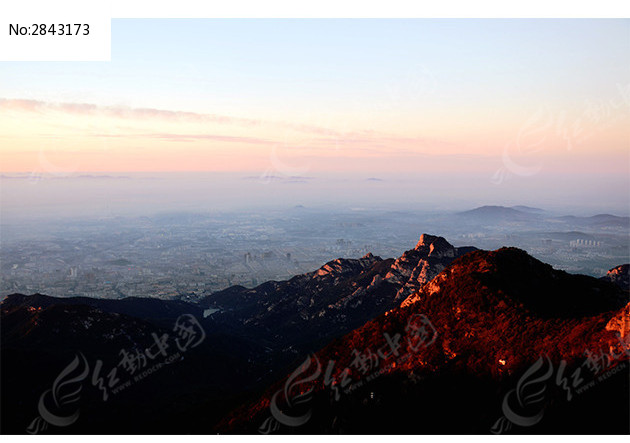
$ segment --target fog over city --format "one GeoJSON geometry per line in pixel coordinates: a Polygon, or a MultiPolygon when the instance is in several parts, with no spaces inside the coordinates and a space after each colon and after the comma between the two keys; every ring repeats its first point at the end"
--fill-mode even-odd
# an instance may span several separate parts
{"type": "MultiPolygon", "coordinates": [[[[397,257],[413,246],[424,231],[443,236],[456,246],[472,245],[486,250],[513,245],[560,269],[599,277],[626,259],[629,250],[628,213],[622,202],[593,197],[588,202],[566,190],[567,199],[559,201],[560,189],[548,200],[542,189],[527,195],[509,195],[518,188],[516,180],[495,184],[486,176],[484,199],[476,198],[479,189],[449,186],[446,179],[435,175],[363,177],[359,176],[285,176],[268,174],[155,173],[64,174],[60,175],[6,174],[2,179],[2,272],[1,295],[40,292],[62,297],[80,295],[108,298],[139,296],[192,300],[235,284],[251,287],[268,280],[280,280],[314,270],[335,258],[358,258],[370,252],[383,258],[397,257]],[[497,199],[493,201],[488,190],[494,190],[497,199]]],[[[469,183],[482,182],[481,177],[469,177],[469,183]]]]}
{"type": "Polygon", "coordinates": [[[121,216],[148,216],[156,213],[178,211],[205,212],[244,211],[288,208],[299,205],[324,209],[410,209],[422,211],[462,211],[485,205],[530,205],[561,214],[590,215],[609,213],[623,216],[628,215],[630,206],[630,191],[624,178],[600,176],[559,179],[555,175],[540,173],[533,177],[508,177],[497,183],[493,168],[500,170],[501,158],[486,162],[486,171],[475,173],[447,174],[431,171],[430,166],[419,163],[417,174],[318,173],[299,175],[287,175],[273,170],[235,173],[188,172],[170,173],[153,172],[141,173],[116,172],[108,173],[4,173],[0,179],[2,202],[2,223],[41,219],[45,220],[121,216]]]}

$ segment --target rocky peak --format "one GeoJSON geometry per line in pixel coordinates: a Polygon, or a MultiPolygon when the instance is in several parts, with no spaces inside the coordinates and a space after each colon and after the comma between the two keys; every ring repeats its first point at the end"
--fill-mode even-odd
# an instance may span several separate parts
{"type": "Polygon", "coordinates": [[[437,275],[456,258],[475,249],[471,247],[465,248],[456,248],[445,239],[441,237],[423,233],[414,249],[407,251],[395,261],[385,278],[389,282],[400,286],[396,296],[396,300],[403,300],[437,275]]]}
{"type": "Polygon", "coordinates": [[[440,239],[445,240],[441,237],[440,237],[424,233],[421,235],[419,240],[415,247],[416,250],[419,250],[423,248],[427,247],[432,243],[440,239]]]}
{"type": "Polygon", "coordinates": [[[617,285],[626,290],[630,289],[630,264],[623,264],[613,268],[608,271],[606,276],[602,277],[602,281],[603,280],[609,281],[617,285]]]}
{"type": "Polygon", "coordinates": [[[454,257],[456,252],[454,247],[444,238],[427,234],[422,234],[419,241],[414,249],[416,251],[424,253],[428,256],[433,256],[454,257]]]}
{"type": "Polygon", "coordinates": [[[405,301],[405,306],[422,300],[444,286],[439,282],[447,278],[450,283],[452,295],[456,295],[459,288],[480,288],[475,291],[470,291],[471,298],[478,297],[480,293],[490,291],[510,299],[512,303],[529,312],[543,318],[578,318],[587,314],[592,315],[619,309],[629,301],[621,290],[594,278],[582,275],[572,275],[559,270],[532,257],[525,251],[512,247],[505,247],[494,251],[477,251],[455,260],[447,271],[405,301]]]}
{"type": "Polygon", "coordinates": [[[310,275],[318,277],[337,277],[366,269],[373,265],[373,264],[382,260],[381,258],[370,253],[369,253],[359,259],[336,259],[329,262],[310,275]]]}

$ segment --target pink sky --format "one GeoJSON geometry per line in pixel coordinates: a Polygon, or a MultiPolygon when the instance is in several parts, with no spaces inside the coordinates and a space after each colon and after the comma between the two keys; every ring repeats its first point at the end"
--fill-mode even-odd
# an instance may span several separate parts
{"type": "Polygon", "coordinates": [[[494,171],[502,166],[525,175],[543,166],[561,173],[591,173],[624,174],[628,172],[628,129],[630,121],[627,109],[609,106],[606,114],[590,116],[587,106],[569,113],[541,107],[528,115],[524,112],[488,120],[483,110],[462,123],[455,117],[450,127],[439,120],[429,122],[424,114],[417,117],[418,124],[410,117],[391,130],[365,123],[379,118],[369,112],[333,120],[316,117],[311,121],[266,119],[259,116],[229,116],[174,110],[104,106],[85,103],[49,103],[41,101],[17,99],[0,99],[0,133],[2,137],[2,172],[69,173],[79,171],[271,171],[288,176],[322,172],[409,172],[429,166],[432,172],[494,171]]]}

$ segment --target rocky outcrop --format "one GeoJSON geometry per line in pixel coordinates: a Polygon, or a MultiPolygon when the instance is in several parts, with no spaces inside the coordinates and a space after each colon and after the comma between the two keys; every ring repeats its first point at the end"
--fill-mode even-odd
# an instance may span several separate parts
{"type": "Polygon", "coordinates": [[[407,251],[395,261],[384,280],[400,286],[395,296],[397,301],[402,301],[410,295],[416,292],[424,285],[445,269],[453,260],[477,249],[473,247],[465,247],[457,248],[453,246],[442,237],[423,234],[414,249],[407,251]]]}
{"type": "MultiPolygon", "coordinates": [[[[229,415],[217,428],[223,432],[256,432],[262,423],[268,423],[273,399],[293,388],[312,397],[313,418],[303,427],[283,428],[292,433],[328,433],[332,432],[365,433],[442,433],[448,431],[471,433],[488,432],[500,416],[505,396],[518,385],[536,395],[537,407],[517,412],[550,416],[542,428],[521,428],[525,431],[565,432],[583,425],[585,430],[607,431],[609,423],[627,429],[627,414],[621,423],[609,418],[616,410],[627,411],[628,392],[623,390],[623,374],[607,382],[610,392],[590,381],[603,369],[592,365],[589,371],[585,351],[607,350],[619,345],[614,332],[628,333],[628,307],[622,290],[592,277],[570,274],[554,269],[516,248],[503,248],[496,251],[476,251],[459,258],[399,307],[389,311],[327,346],[305,361],[290,377],[275,384],[260,398],[229,415]],[[536,385],[518,381],[522,374],[535,370],[544,364],[546,368],[543,375],[537,373],[536,385]],[[582,402],[577,389],[592,389],[586,397],[582,402]],[[452,421],[454,407],[462,414],[452,421]],[[565,413],[568,400],[572,400],[570,412],[565,413]]],[[[616,351],[614,359],[607,360],[611,378],[625,367],[629,354],[616,351]]],[[[432,247],[423,241],[417,249],[432,247]]]]}
{"type": "Polygon", "coordinates": [[[612,318],[610,320],[606,325],[606,329],[613,332],[618,333],[620,337],[629,348],[630,346],[630,302],[624,308],[619,311],[619,313],[612,318]]]}
{"type": "Polygon", "coordinates": [[[603,280],[609,281],[613,283],[626,290],[630,290],[630,264],[623,264],[613,268],[608,271],[606,276],[602,277],[603,280]]]}

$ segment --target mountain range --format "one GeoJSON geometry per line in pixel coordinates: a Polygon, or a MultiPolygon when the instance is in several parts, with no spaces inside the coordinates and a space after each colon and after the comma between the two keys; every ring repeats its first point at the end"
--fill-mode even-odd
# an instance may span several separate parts
{"type": "Polygon", "coordinates": [[[368,254],[358,259],[336,259],[315,271],[278,282],[270,281],[251,289],[235,286],[212,294],[195,303],[139,298],[103,300],[80,297],[66,298],[16,294],[6,296],[1,305],[2,433],[215,433],[519,433],[628,432],[628,343],[629,335],[628,265],[617,267],[600,279],[558,271],[514,247],[485,252],[472,247],[455,248],[442,237],[423,234],[416,246],[395,259],[384,259],[368,254]],[[594,361],[605,367],[595,372],[594,361]]]}
{"type": "Polygon", "coordinates": [[[456,213],[455,216],[458,220],[465,222],[469,222],[491,224],[499,224],[508,222],[521,223],[529,222],[552,221],[556,223],[560,222],[569,226],[589,228],[613,228],[628,229],[630,226],[630,217],[618,216],[610,214],[599,214],[592,216],[585,217],[572,215],[556,216],[548,213],[542,209],[520,205],[509,207],[504,206],[488,205],[461,212],[456,213]]]}
{"type": "Polygon", "coordinates": [[[548,365],[547,378],[543,374],[530,389],[547,395],[535,405],[516,405],[510,417],[527,412],[536,415],[544,413],[553,418],[532,429],[525,426],[527,420],[504,421],[497,429],[510,427],[518,432],[557,433],[628,432],[628,333],[630,324],[628,294],[612,283],[558,271],[515,248],[503,248],[496,251],[475,251],[460,258],[401,304],[312,355],[298,370],[268,389],[260,398],[230,415],[218,426],[221,431],[268,429],[267,421],[275,422],[279,432],[374,434],[390,433],[393,424],[397,433],[486,433],[496,428],[502,412],[502,402],[511,389],[524,383],[523,377],[539,360],[548,365]],[[576,394],[600,372],[588,366],[590,353],[595,354],[604,371],[616,366],[622,375],[585,397],[576,394]],[[291,426],[286,417],[303,416],[311,412],[313,416],[299,428],[291,426]],[[295,405],[296,391],[309,393],[308,409],[295,405]],[[409,333],[419,326],[426,328],[430,336],[423,342],[409,333]],[[330,395],[336,390],[344,393],[337,398],[330,395]],[[392,346],[393,337],[398,337],[397,346],[392,346]]]}
{"type": "Polygon", "coordinates": [[[270,281],[251,289],[236,286],[211,294],[200,301],[200,305],[212,311],[212,330],[230,331],[263,342],[265,346],[298,348],[304,351],[312,350],[321,346],[333,338],[355,329],[375,317],[397,306],[410,294],[437,275],[456,258],[477,249],[473,247],[455,248],[442,237],[423,234],[414,248],[405,252],[397,259],[384,259],[368,254],[359,259],[337,259],[329,262],[314,272],[296,276],[289,280],[280,282],[270,281]]]}

